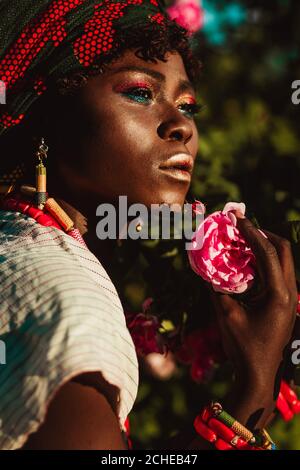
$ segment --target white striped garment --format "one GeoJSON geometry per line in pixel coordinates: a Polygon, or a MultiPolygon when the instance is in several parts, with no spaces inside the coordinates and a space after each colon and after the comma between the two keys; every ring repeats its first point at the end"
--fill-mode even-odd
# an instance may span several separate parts
{"type": "Polygon", "coordinates": [[[59,387],[78,374],[90,371],[99,371],[109,384],[109,388],[117,391],[117,397],[111,397],[111,403],[115,403],[115,412],[118,417],[121,431],[125,431],[124,423],[135,401],[138,387],[138,362],[133,342],[126,325],[124,313],[118,294],[107,273],[97,258],[85,247],[64,232],[52,227],[44,227],[31,218],[18,212],[0,211],[0,339],[6,343],[6,364],[0,364],[0,449],[16,449],[23,446],[29,434],[36,431],[45,418],[47,406],[59,387]]]}

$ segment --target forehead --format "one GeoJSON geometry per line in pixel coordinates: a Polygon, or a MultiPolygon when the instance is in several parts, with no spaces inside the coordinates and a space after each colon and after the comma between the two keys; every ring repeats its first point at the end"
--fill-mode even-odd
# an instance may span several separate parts
{"type": "Polygon", "coordinates": [[[114,69],[119,67],[125,64],[129,64],[136,65],[146,64],[155,70],[159,70],[166,71],[166,69],[175,71],[179,73],[185,77],[187,77],[185,69],[181,55],[177,51],[171,52],[167,52],[165,56],[167,63],[157,59],[155,63],[149,60],[145,60],[141,58],[137,57],[134,50],[126,50],[122,55],[122,56],[110,63],[109,69],[114,69]]]}
{"type": "Polygon", "coordinates": [[[186,88],[190,87],[193,92],[193,87],[189,80],[181,55],[177,52],[167,52],[165,56],[166,63],[158,59],[154,62],[140,58],[135,55],[135,51],[131,50],[126,50],[122,56],[110,63],[107,69],[107,73],[108,75],[123,71],[130,71],[131,69],[133,73],[135,68],[140,70],[142,73],[143,69],[151,72],[152,70],[154,78],[162,79],[161,75],[165,76],[165,82],[175,82],[173,83],[183,82],[186,84],[186,88]]]}

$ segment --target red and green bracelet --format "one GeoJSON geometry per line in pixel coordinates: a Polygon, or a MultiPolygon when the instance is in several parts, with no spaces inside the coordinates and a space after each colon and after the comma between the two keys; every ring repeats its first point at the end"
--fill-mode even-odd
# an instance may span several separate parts
{"type": "Polygon", "coordinates": [[[213,402],[211,405],[206,406],[198,416],[194,419],[194,427],[197,433],[205,439],[213,444],[219,450],[274,450],[277,448],[269,435],[264,429],[254,433],[249,430],[235,419],[223,409],[220,403],[213,402]]]}

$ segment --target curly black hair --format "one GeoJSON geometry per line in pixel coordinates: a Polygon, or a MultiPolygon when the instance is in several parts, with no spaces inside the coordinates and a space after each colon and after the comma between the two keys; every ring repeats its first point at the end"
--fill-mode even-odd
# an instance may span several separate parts
{"type": "Polygon", "coordinates": [[[156,62],[157,59],[166,62],[165,56],[167,52],[176,51],[181,55],[188,76],[195,89],[198,84],[202,65],[200,60],[193,49],[192,40],[187,30],[182,27],[172,19],[166,18],[164,24],[150,23],[139,25],[118,31],[116,45],[110,52],[102,57],[98,62],[87,69],[85,73],[81,72],[75,73],[68,77],[63,77],[56,82],[58,89],[61,94],[70,94],[85,84],[90,76],[105,72],[105,67],[115,60],[122,56],[123,52],[128,49],[136,50],[136,56],[146,61],[156,62]]]}
{"type": "Polygon", "coordinates": [[[41,137],[39,125],[41,120],[41,116],[46,112],[55,120],[57,115],[57,103],[61,107],[70,104],[76,92],[86,84],[90,76],[94,76],[105,72],[106,67],[121,56],[128,49],[135,50],[136,56],[146,61],[155,62],[159,60],[166,62],[166,52],[177,52],[181,55],[188,77],[196,89],[198,85],[202,66],[200,59],[197,55],[198,51],[193,45],[194,38],[189,35],[188,31],[166,16],[163,24],[152,22],[134,25],[129,28],[116,28],[116,40],[113,49],[99,58],[97,63],[92,65],[83,72],[74,72],[69,76],[62,77],[54,83],[50,83],[46,92],[33,105],[23,122],[5,135],[0,137],[0,153],[10,157],[1,159],[0,182],[15,182],[21,179],[22,174],[26,174],[25,168],[28,163],[33,161],[33,154],[36,149],[36,137],[41,137]],[[65,97],[62,101],[61,97],[65,97]]]}

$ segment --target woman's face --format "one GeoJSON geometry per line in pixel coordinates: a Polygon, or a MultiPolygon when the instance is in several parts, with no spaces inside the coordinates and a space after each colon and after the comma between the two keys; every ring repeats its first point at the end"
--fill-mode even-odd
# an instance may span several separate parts
{"type": "Polygon", "coordinates": [[[142,203],[146,205],[165,203],[170,204],[177,203],[182,205],[189,187],[192,170],[198,147],[198,133],[193,117],[191,104],[195,103],[195,92],[189,82],[181,56],[177,53],[167,53],[167,62],[158,61],[154,63],[146,61],[135,56],[134,51],[128,50],[123,56],[112,63],[104,74],[89,78],[87,85],[80,92],[80,115],[72,116],[68,125],[72,132],[72,152],[68,154],[64,151],[65,159],[60,159],[62,166],[59,170],[63,172],[64,178],[72,178],[72,181],[65,181],[81,192],[90,192],[99,197],[99,204],[102,200],[116,201],[119,195],[127,195],[129,203],[142,203]]]}

